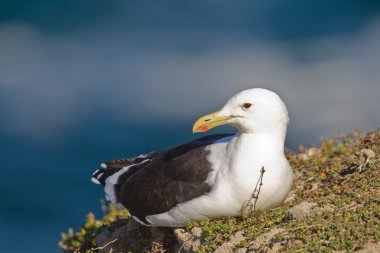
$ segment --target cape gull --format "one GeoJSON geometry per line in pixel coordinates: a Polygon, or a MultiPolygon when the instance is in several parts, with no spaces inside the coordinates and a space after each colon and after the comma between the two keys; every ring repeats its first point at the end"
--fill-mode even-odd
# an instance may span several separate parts
{"type": "Polygon", "coordinates": [[[104,185],[106,199],[115,204],[121,205],[128,209],[133,218],[144,225],[177,227],[184,226],[188,221],[241,215],[254,209],[269,209],[279,204],[286,198],[292,187],[293,177],[292,169],[287,160],[284,153],[284,144],[288,121],[288,113],[285,105],[278,95],[266,89],[255,88],[242,91],[231,98],[219,111],[203,116],[196,121],[193,128],[193,132],[205,132],[215,127],[226,124],[234,125],[238,130],[238,134],[222,134],[210,135],[179,146],[174,147],[162,152],[153,152],[146,155],[103,163],[100,169],[94,172],[92,182],[104,185]]]}

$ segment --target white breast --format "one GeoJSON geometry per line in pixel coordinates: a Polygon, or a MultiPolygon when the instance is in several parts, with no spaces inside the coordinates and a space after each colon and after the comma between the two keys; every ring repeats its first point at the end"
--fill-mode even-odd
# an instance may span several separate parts
{"type": "Polygon", "coordinates": [[[192,220],[199,220],[224,216],[236,216],[241,215],[242,207],[249,201],[261,174],[260,170],[263,166],[265,170],[263,175],[262,184],[259,196],[256,203],[256,208],[264,210],[280,204],[286,197],[290,191],[293,178],[292,170],[283,152],[283,144],[275,142],[276,140],[267,136],[253,135],[234,137],[227,142],[220,142],[210,146],[208,159],[213,166],[213,171],[209,176],[207,181],[212,187],[211,191],[207,194],[184,203],[178,205],[165,213],[156,215],[148,216],[147,219],[151,224],[158,226],[181,226],[192,220]]]}
{"type": "Polygon", "coordinates": [[[221,154],[220,147],[216,146],[212,146],[212,151],[210,156],[210,160],[219,165],[220,167],[213,183],[214,185],[211,195],[222,202],[227,200],[229,207],[236,212],[240,211],[242,206],[251,198],[252,194],[255,190],[255,186],[260,183],[261,169],[263,167],[265,171],[262,176],[262,181],[263,185],[260,188],[260,192],[259,197],[256,203],[256,207],[260,209],[267,209],[279,204],[284,200],[290,191],[292,185],[293,177],[292,170],[281,148],[276,149],[280,144],[275,143],[277,140],[269,138],[266,136],[246,136],[232,140],[226,150],[224,159],[221,157],[216,157],[216,154],[221,154]]]}

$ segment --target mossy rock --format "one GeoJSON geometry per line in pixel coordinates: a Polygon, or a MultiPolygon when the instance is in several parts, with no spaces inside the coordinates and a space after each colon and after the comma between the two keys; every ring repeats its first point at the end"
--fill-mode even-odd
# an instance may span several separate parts
{"type": "MultiPolygon", "coordinates": [[[[214,252],[228,245],[228,251],[251,252],[265,252],[269,250],[287,252],[349,252],[361,250],[369,245],[378,245],[380,238],[380,130],[363,134],[357,131],[350,134],[324,140],[319,148],[315,147],[304,148],[300,147],[298,152],[288,151],[287,156],[292,166],[296,176],[291,194],[287,200],[279,207],[266,211],[256,211],[250,215],[237,218],[227,218],[189,223],[183,232],[191,237],[193,228],[200,228],[201,234],[201,243],[191,250],[201,252],[214,252]],[[299,218],[292,217],[291,212],[302,207],[307,207],[299,218]],[[242,235],[240,241],[228,244],[236,234],[242,235]]],[[[88,214],[86,222],[77,233],[62,234],[61,249],[67,252],[173,252],[184,249],[184,242],[176,238],[172,229],[159,229],[141,228],[131,233],[125,229],[129,213],[125,210],[117,210],[111,206],[108,214],[98,221],[92,214],[88,214]],[[110,240],[103,239],[100,244],[99,236],[105,231],[110,235],[110,240]]]]}

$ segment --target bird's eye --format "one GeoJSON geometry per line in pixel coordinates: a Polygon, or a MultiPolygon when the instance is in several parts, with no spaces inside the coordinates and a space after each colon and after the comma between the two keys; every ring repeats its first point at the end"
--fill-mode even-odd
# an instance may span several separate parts
{"type": "Polygon", "coordinates": [[[253,105],[250,103],[244,103],[242,106],[243,109],[248,109],[253,105]]]}

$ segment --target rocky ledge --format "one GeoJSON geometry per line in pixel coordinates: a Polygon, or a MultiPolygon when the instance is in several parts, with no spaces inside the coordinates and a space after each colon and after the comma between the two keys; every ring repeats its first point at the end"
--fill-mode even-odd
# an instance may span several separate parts
{"type": "Polygon", "coordinates": [[[129,221],[128,211],[118,210],[111,205],[102,219],[96,219],[92,213],[88,214],[85,224],[76,233],[70,228],[68,233],[63,233],[59,246],[65,252],[105,252],[109,253],[140,252],[235,252],[243,253],[250,252],[374,252],[380,252],[380,129],[363,134],[358,131],[324,140],[319,147],[300,147],[298,152],[288,151],[287,155],[295,173],[295,180],[292,192],[283,205],[268,211],[256,211],[249,215],[237,218],[228,218],[189,223],[186,227],[177,229],[141,227],[129,221]]]}

